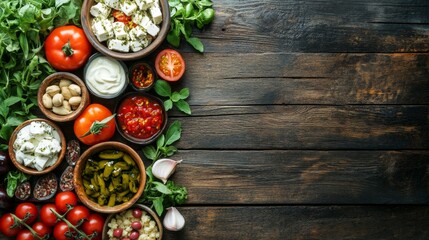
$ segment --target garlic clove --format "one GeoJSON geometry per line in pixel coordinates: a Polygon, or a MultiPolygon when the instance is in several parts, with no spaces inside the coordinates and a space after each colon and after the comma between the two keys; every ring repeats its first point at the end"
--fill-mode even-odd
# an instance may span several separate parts
{"type": "Polygon", "coordinates": [[[181,230],[184,226],[185,224],[185,220],[182,214],[174,207],[169,207],[168,209],[167,207],[167,212],[163,220],[163,226],[168,230],[173,231],[177,231],[181,230]]]}
{"type": "Polygon", "coordinates": [[[176,161],[177,160],[167,159],[160,159],[156,161],[152,167],[152,174],[157,178],[163,181],[164,185],[165,184],[170,176],[174,173],[177,166],[179,164],[183,161],[182,160],[176,161]]]}

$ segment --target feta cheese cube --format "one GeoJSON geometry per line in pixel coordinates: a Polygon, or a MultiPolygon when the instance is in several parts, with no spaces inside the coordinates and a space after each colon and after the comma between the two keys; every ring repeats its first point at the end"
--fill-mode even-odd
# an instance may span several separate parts
{"type": "Polygon", "coordinates": [[[92,26],[93,32],[94,34],[100,42],[107,41],[105,40],[109,39],[109,32],[107,32],[103,25],[102,21],[96,21],[92,26]]]}
{"type": "Polygon", "coordinates": [[[160,31],[159,27],[154,24],[151,22],[150,22],[146,25],[145,29],[146,27],[147,34],[148,32],[151,36],[156,37],[156,36],[159,32],[160,31]]]}
{"type": "Polygon", "coordinates": [[[129,52],[129,45],[127,41],[125,40],[114,39],[110,39],[107,41],[107,45],[109,49],[118,51],[123,52],[129,52]]]}
{"type": "Polygon", "coordinates": [[[102,23],[104,29],[108,34],[108,39],[112,38],[114,37],[113,26],[113,19],[104,19],[103,18],[102,23]]]}
{"type": "Polygon", "coordinates": [[[95,5],[94,5],[90,8],[90,12],[92,16],[97,17],[103,18],[107,18],[110,13],[111,9],[111,8],[104,4],[100,2],[95,5]]]}
{"type": "Polygon", "coordinates": [[[135,41],[130,41],[129,44],[132,51],[135,52],[139,51],[143,49],[143,44],[139,41],[137,41],[133,40],[135,41]]]}
{"type": "Polygon", "coordinates": [[[130,16],[137,10],[138,6],[134,2],[126,0],[120,6],[121,11],[127,15],[128,16],[130,16]]]}
{"type": "Polygon", "coordinates": [[[162,22],[162,13],[159,7],[160,6],[155,5],[150,8],[150,13],[152,17],[153,22],[156,24],[158,24],[162,22]]]}
{"type": "Polygon", "coordinates": [[[44,139],[43,140],[39,142],[39,143],[36,147],[34,151],[35,154],[40,156],[48,156],[52,154],[51,150],[51,146],[52,141],[44,139]]]}
{"type": "Polygon", "coordinates": [[[133,40],[139,40],[146,36],[146,33],[142,27],[138,26],[137,26],[133,28],[129,31],[129,33],[130,39],[133,40]]]}
{"type": "Polygon", "coordinates": [[[43,170],[43,169],[48,166],[46,166],[48,161],[49,161],[49,157],[36,156],[35,158],[34,165],[39,171],[43,170]]]}
{"type": "Polygon", "coordinates": [[[146,26],[150,23],[152,23],[150,19],[147,15],[144,14],[139,22],[135,22],[139,25],[146,29],[146,26]]]}
{"type": "Polygon", "coordinates": [[[120,0],[104,0],[105,5],[106,5],[110,7],[115,9],[119,9],[120,7],[120,0]]]}
{"type": "Polygon", "coordinates": [[[140,10],[146,10],[142,8],[146,5],[146,4],[145,0],[136,0],[134,1],[140,10]]]}
{"type": "Polygon", "coordinates": [[[113,31],[116,38],[117,39],[122,40],[127,39],[128,34],[127,33],[125,24],[122,22],[115,22],[111,25],[113,26],[113,31]]]}

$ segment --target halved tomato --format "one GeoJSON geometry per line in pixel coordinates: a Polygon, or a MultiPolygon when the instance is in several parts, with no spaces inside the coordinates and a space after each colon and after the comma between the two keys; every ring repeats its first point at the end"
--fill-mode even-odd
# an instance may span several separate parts
{"type": "Polygon", "coordinates": [[[175,50],[171,49],[163,49],[157,56],[155,62],[155,66],[158,76],[163,79],[167,81],[178,81],[183,75],[185,71],[185,62],[183,58],[180,53],[175,50]]]}

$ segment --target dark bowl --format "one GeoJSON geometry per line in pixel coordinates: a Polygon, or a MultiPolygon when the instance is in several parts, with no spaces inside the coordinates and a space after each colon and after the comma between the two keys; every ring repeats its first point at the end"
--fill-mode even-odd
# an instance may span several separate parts
{"type": "Polygon", "coordinates": [[[143,92],[132,92],[124,95],[117,103],[115,109],[116,117],[115,115],[116,121],[116,126],[119,133],[127,140],[131,142],[136,144],[140,144],[144,145],[149,144],[156,140],[162,133],[165,129],[167,124],[168,116],[163,104],[163,101],[156,97],[147,93],[143,92]],[[121,116],[118,114],[121,104],[126,100],[137,96],[139,96],[147,98],[152,101],[157,103],[160,107],[162,112],[162,122],[159,128],[156,133],[149,137],[145,138],[139,138],[132,136],[124,131],[122,128],[122,121],[120,120],[121,116]]]}
{"type": "Polygon", "coordinates": [[[139,92],[146,92],[150,90],[151,90],[154,85],[157,78],[157,75],[155,69],[147,62],[138,62],[134,64],[129,68],[129,83],[133,89],[139,92]],[[139,80],[143,79],[141,78],[143,77],[151,79],[148,81],[149,83],[144,82],[142,86],[137,86],[134,81],[134,78],[137,78],[139,80]],[[137,73],[134,71],[139,68],[143,68],[146,70],[142,72],[147,72],[147,75],[139,76],[133,76],[137,73]],[[151,77],[148,75],[151,74],[151,77]]]}

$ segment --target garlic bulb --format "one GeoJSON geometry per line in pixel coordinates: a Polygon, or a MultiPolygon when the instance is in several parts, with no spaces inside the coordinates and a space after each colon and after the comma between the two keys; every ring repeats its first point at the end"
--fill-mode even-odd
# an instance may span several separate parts
{"type": "Polygon", "coordinates": [[[167,230],[174,231],[178,231],[182,229],[183,228],[185,224],[185,220],[181,213],[174,207],[169,207],[168,209],[167,207],[167,212],[163,220],[163,225],[167,230]]]}
{"type": "Polygon", "coordinates": [[[152,172],[155,177],[163,181],[164,185],[166,183],[168,179],[175,171],[177,165],[182,162],[182,160],[176,161],[177,160],[167,159],[160,159],[156,161],[152,167],[152,172]]]}

